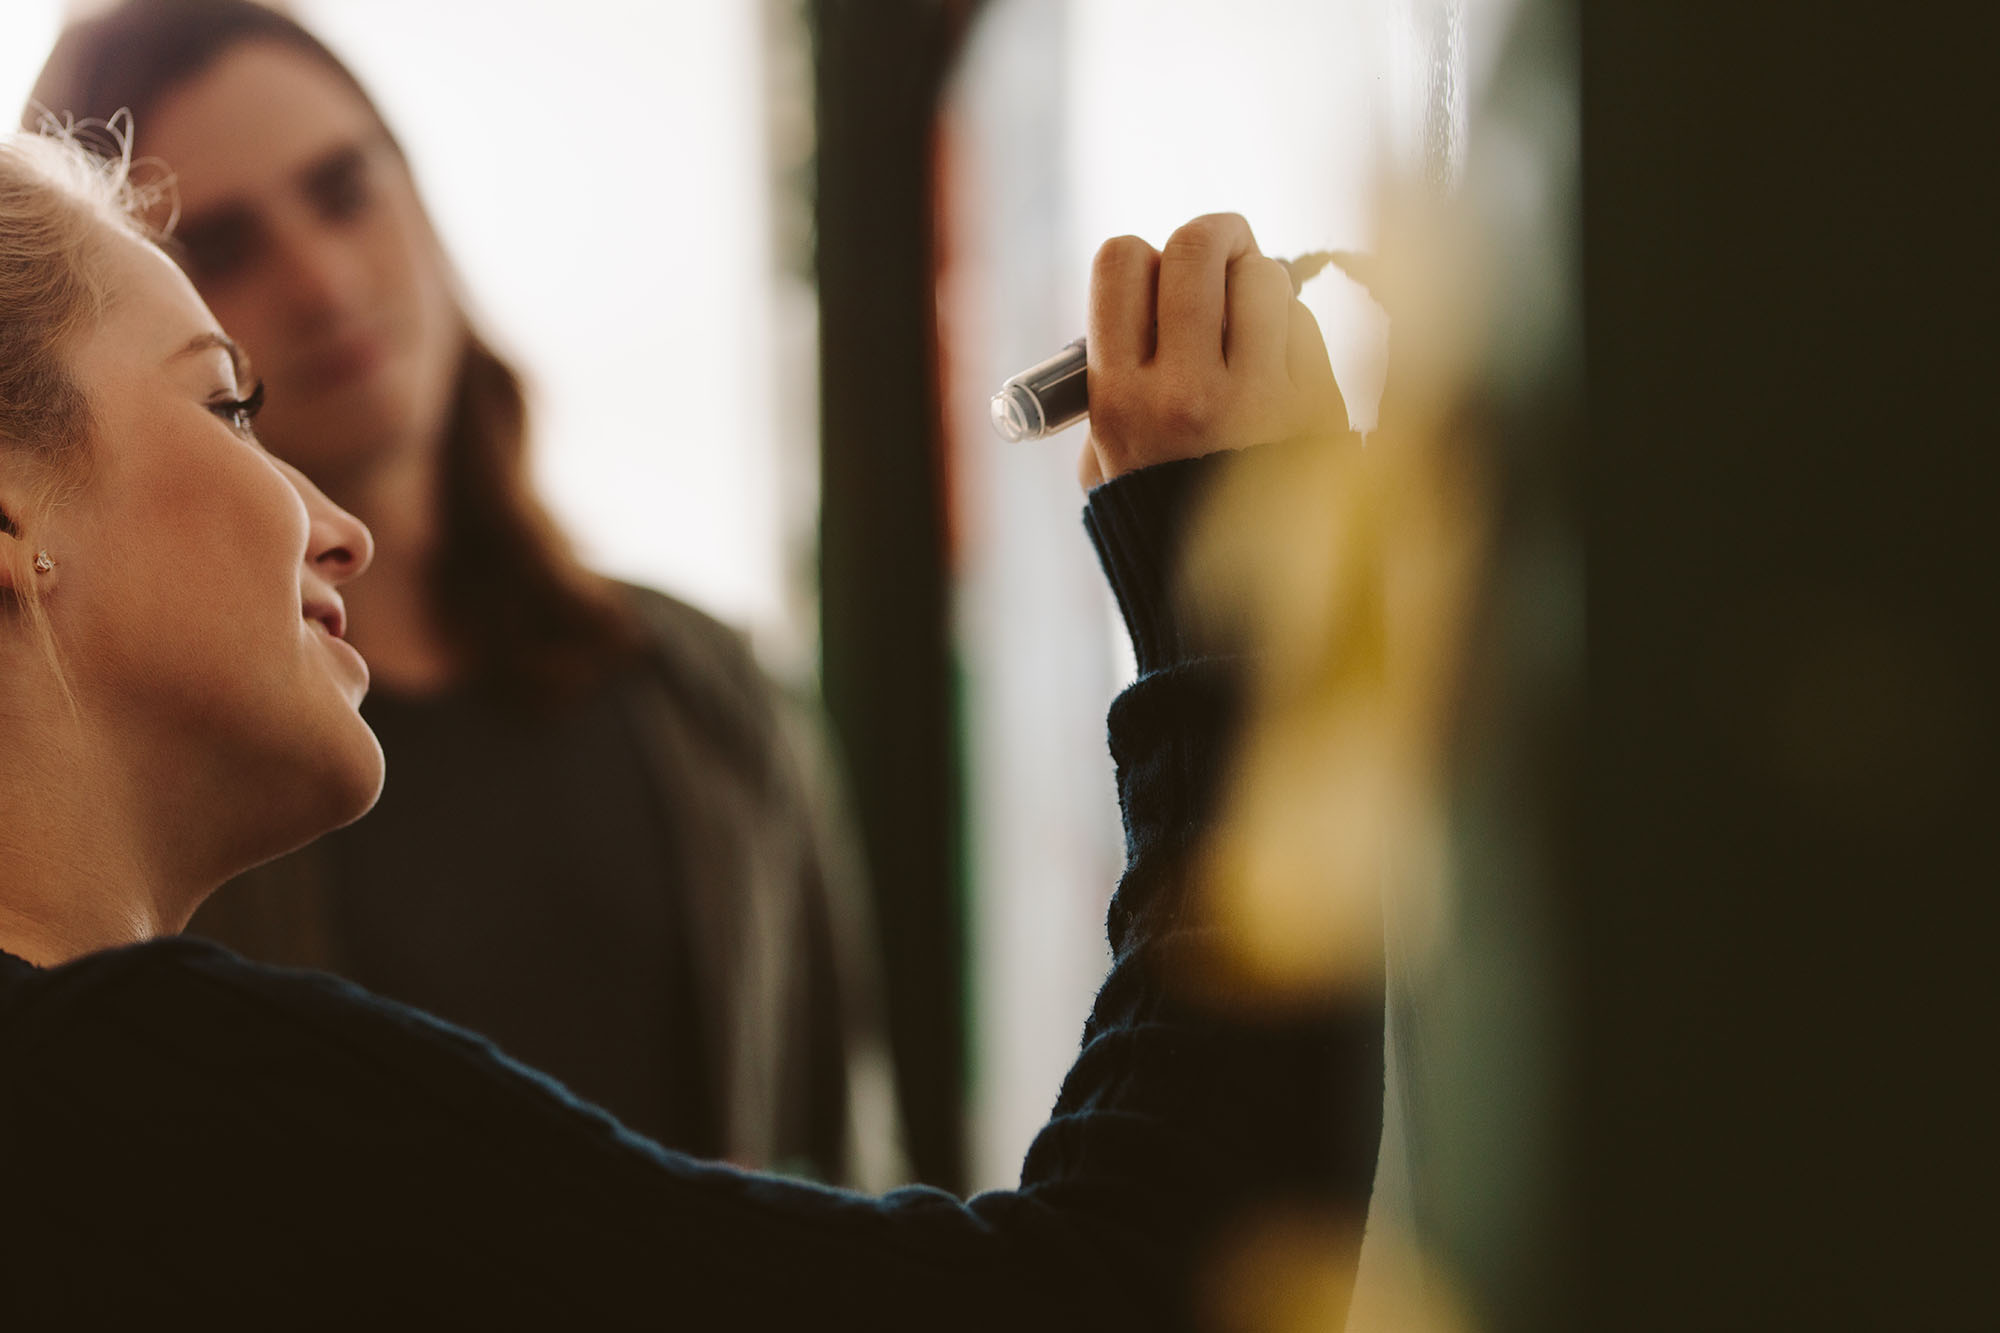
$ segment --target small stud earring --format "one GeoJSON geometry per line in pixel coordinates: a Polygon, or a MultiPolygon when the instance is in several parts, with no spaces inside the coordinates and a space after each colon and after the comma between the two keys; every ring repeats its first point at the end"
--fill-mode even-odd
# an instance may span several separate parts
{"type": "Polygon", "coordinates": [[[54,562],[46,551],[39,551],[36,556],[33,563],[33,567],[37,573],[46,574],[54,568],[54,562]]]}

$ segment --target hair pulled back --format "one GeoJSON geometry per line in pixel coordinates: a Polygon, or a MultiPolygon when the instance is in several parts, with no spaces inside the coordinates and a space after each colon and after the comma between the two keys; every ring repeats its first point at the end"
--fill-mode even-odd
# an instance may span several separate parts
{"type": "MultiPolygon", "coordinates": [[[[17,558],[39,546],[38,531],[65,491],[81,482],[88,467],[93,432],[90,400],[70,369],[70,350],[96,326],[111,295],[102,270],[103,241],[115,233],[149,237],[140,217],[149,199],[130,184],[129,121],[117,120],[84,129],[110,147],[89,152],[69,126],[50,122],[43,133],[0,133],[0,478],[9,483],[0,510],[0,534],[20,542],[17,558]]],[[[23,616],[60,681],[67,685],[43,601],[33,580],[19,580],[0,594],[5,608],[23,616]]]]}
{"type": "MultiPolygon", "coordinates": [[[[109,298],[98,260],[105,231],[146,235],[138,216],[141,201],[129,182],[129,136],[123,125],[108,127],[104,136],[118,145],[116,155],[102,156],[85,150],[72,133],[51,124],[51,133],[13,132],[0,137],[0,444],[13,462],[25,458],[50,479],[73,473],[84,457],[90,426],[89,401],[68,368],[68,348],[96,322],[109,298]]],[[[15,528],[26,516],[9,514],[1,522],[15,528]]]]}

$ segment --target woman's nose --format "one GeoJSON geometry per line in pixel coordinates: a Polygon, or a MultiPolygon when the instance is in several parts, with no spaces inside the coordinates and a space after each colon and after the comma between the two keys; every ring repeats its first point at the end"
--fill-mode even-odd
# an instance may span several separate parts
{"type": "Polygon", "coordinates": [[[342,310],[356,297],[358,275],[346,241],[325,227],[295,226],[274,239],[276,288],[296,319],[320,321],[342,310]]]}
{"type": "Polygon", "coordinates": [[[336,505],[303,475],[293,474],[311,519],[307,559],[317,573],[335,588],[358,577],[371,565],[374,551],[372,535],[366,525],[352,514],[336,505]]]}

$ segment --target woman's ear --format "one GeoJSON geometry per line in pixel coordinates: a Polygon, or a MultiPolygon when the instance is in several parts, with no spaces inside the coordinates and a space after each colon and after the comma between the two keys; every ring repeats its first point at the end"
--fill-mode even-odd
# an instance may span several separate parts
{"type": "Polygon", "coordinates": [[[0,593],[21,596],[46,594],[51,588],[60,562],[52,526],[51,494],[38,470],[24,463],[16,451],[0,446],[0,593]]]}
{"type": "Polygon", "coordinates": [[[53,570],[53,561],[46,551],[29,549],[29,543],[10,514],[8,497],[0,489],[0,593],[19,593],[53,570]]]}

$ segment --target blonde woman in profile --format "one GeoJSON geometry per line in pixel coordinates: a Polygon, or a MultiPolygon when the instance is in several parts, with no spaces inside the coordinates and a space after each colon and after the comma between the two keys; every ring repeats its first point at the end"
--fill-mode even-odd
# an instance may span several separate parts
{"type": "Polygon", "coordinates": [[[383,782],[383,755],[357,710],[369,682],[341,601],[370,565],[369,532],[257,443],[258,381],[185,277],[131,218],[118,174],[57,139],[0,139],[0,1139],[10,1146],[0,1245],[9,1326],[135,1326],[167,1316],[223,1326],[327,1324],[1117,1329],[1187,1328],[1200,1320],[1206,1258],[1243,1218],[1277,1206],[1360,1225],[1371,1186],[1380,1116],[1380,996],[1364,987],[1275,1012],[1214,1009],[1176,984],[1177,970],[1211,943],[1194,856],[1225,768],[1244,659],[1197,651],[1167,578],[1193,493],[1220,468],[1278,467],[1289,451],[1338,448],[1339,403],[1318,331],[1239,217],[1198,218],[1157,251],[1132,237],[1106,243],[1093,270],[1090,324],[1094,426],[1083,457],[1088,522],[1135,639],[1141,677],[1114,705],[1110,724],[1132,855],[1110,914],[1114,964],[1057,1107],[1024,1164],[1021,1188],[962,1201],[925,1188],[874,1197],[703,1163],[662,1149],[472,1035],[326,975],[261,966],[177,932],[218,883],[365,814],[383,782]],[[1289,439],[1224,462],[1219,451],[1289,439]]]}

